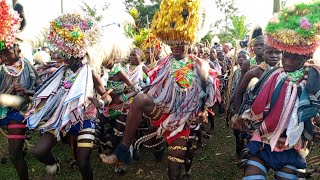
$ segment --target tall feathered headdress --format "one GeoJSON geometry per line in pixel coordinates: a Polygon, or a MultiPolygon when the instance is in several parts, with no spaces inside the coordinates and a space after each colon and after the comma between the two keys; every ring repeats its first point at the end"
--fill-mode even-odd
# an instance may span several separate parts
{"type": "Polygon", "coordinates": [[[87,52],[87,48],[96,45],[99,41],[102,35],[100,26],[91,19],[92,18],[82,16],[79,14],[73,13],[71,14],[65,14],[53,20],[50,24],[49,40],[53,46],[53,47],[58,49],[66,58],[75,57],[75,58],[80,57],[84,57],[87,52]]]}
{"type": "Polygon", "coordinates": [[[152,31],[155,35],[159,39],[166,44],[170,45],[177,44],[191,44],[195,41],[197,33],[199,29],[199,20],[201,15],[200,12],[200,0],[163,0],[160,5],[160,9],[154,16],[152,24],[152,31]]]}
{"type": "Polygon", "coordinates": [[[254,54],[253,49],[253,43],[257,37],[262,36],[263,36],[263,30],[258,24],[250,33],[248,42],[247,47],[249,48],[250,54],[254,54]]]}

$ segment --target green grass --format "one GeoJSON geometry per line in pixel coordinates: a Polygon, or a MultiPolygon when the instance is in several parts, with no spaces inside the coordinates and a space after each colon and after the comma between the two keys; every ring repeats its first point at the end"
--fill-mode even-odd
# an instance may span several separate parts
{"type": "MultiPolygon", "coordinates": [[[[235,163],[233,162],[232,157],[235,151],[234,148],[234,139],[231,130],[224,127],[226,121],[221,118],[216,118],[216,126],[213,138],[208,140],[206,139],[203,140],[204,146],[204,152],[196,154],[192,170],[191,178],[197,180],[232,180],[241,179],[242,171],[238,169],[235,163]]],[[[94,179],[100,180],[105,179],[115,179],[119,180],[138,179],[138,180],[151,179],[163,180],[167,179],[167,165],[166,167],[167,160],[165,159],[160,163],[156,163],[151,151],[147,149],[143,149],[141,155],[141,162],[134,161],[126,174],[122,175],[115,174],[112,166],[103,164],[99,161],[99,156],[97,152],[92,153],[91,163],[93,168],[94,175],[94,179]]],[[[59,143],[53,150],[54,155],[60,158],[61,162],[61,170],[56,179],[63,180],[77,180],[82,179],[77,168],[75,169],[70,168],[69,164],[70,154],[69,147],[63,143],[59,143]]],[[[45,166],[39,162],[28,152],[26,159],[29,170],[29,176],[31,180],[41,180],[45,175],[45,166]]],[[[0,164],[0,180],[16,180],[18,177],[12,164],[9,160],[7,164],[0,164]]],[[[5,139],[1,134],[0,137],[1,150],[8,157],[7,148],[7,144],[5,139]]],[[[35,132],[32,136],[32,143],[37,140],[39,134],[35,132]]]]}

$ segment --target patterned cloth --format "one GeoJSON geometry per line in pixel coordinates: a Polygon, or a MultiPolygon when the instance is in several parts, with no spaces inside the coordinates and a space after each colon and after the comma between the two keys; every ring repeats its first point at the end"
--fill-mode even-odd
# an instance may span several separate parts
{"type": "MultiPolygon", "coordinates": [[[[193,56],[189,56],[190,59],[192,59],[192,63],[193,69],[191,70],[193,74],[194,78],[189,87],[184,88],[177,83],[174,69],[172,65],[172,56],[170,55],[157,66],[149,71],[148,74],[151,80],[151,87],[147,94],[152,96],[155,103],[163,108],[163,112],[170,115],[162,122],[160,127],[157,131],[163,133],[167,131],[171,133],[168,137],[168,139],[173,137],[183,130],[188,120],[194,119],[199,111],[202,104],[202,99],[205,98],[205,105],[208,107],[212,107],[217,100],[221,100],[219,86],[219,81],[217,78],[217,73],[212,69],[209,70],[209,74],[208,81],[206,85],[206,91],[203,90],[201,80],[198,71],[202,63],[207,63],[193,56]]],[[[186,67],[190,65],[190,63],[186,63],[186,67]]]]}
{"type": "Polygon", "coordinates": [[[65,78],[66,67],[62,66],[38,89],[34,96],[34,100],[33,107],[29,112],[27,119],[26,117],[27,124],[30,129],[33,129],[37,127],[42,120],[46,122],[38,128],[43,132],[46,132],[54,129],[54,133],[59,140],[59,132],[68,132],[72,126],[78,123],[91,118],[96,115],[96,108],[92,108],[89,103],[87,99],[89,97],[93,97],[93,87],[92,70],[88,64],[84,64],[79,70],[79,73],[76,77],[74,81],[75,82],[69,81],[73,83],[69,90],[63,86],[63,82],[65,78]]]}
{"type": "Polygon", "coordinates": [[[316,116],[316,114],[319,110],[319,98],[314,98],[319,96],[320,89],[319,82],[319,67],[314,66],[309,68],[308,75],[303,76],[301,72],[308,73],[302,69],[297,73],[291,73],[290,76],[281,68],[271,72],[268,77],[264,78],[265,84],[259,87],[261,89],[255,99],[250,109],[243,114],[243,117],[253,120],[261,124],[256,132],[256,136],[253,140],[258,141],[262,141],[265,143],[270,144],[272,151],[282,151],[289,148],[294,148],[299,149],[300,146],[299,141],[303,134],[307,139],[312,140],[313,136],[313,128],[311,122],[311,118],[316,116]]]}
{"type": "MultiPolygon", "coordinates": [[[[13,64],[13,66],[6,66],[6,67],[10,73],[17,74],[21,71],[22,71],[20,75],[21,76],[15,77],[10,75],[5,72],[3,68],[0,69],[0,93],[3,93],[15,95],[19,95],[19,93],[15,92],[13,89],[12,83],[13,84],[17,82],[18,82],[24,86],[27,90],[31,90],[35,88],[36,84],[36,77],[31,64],[25,59],[20,59],[19,61],[13,64]],[[23,67],[25,68],[21,69],[22,65],[22,63],[24,63],[23,67]]],[[[9,112],[13,111],[13,109],[6,107],[1,107],[0,105],[0,124],[6,124],[3,122],[1,122],[7,115],[9,112]]],[[[25,112],[27,108],[27,104],[24,104],[20,110],[21,111],[20,116],[25,112]]],[[[26,96],[26,103],[28,99],[26,96]]]]}

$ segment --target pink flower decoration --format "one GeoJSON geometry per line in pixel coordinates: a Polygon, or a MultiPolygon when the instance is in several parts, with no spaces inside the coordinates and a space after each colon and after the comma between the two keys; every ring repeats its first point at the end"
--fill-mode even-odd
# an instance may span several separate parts
{"type": "Polygon", "coordinates": [[[80,23],[80,29],[87,30],[89,29],[88,22],[82,21],[80,23]]]}
{"type": "Polygon", "coordinates": [[[271,24],[278,24],[279,22],[278,16],[274,16],[270,21],[271,24]]]}
{"type": "Polygon", "coordinates": [[[310,29],[312,25],[307,19],[308,18],[303,17],[300,21],[300,28],[301,28],[305,30],[309,30],[310,29]]]}
{"type": "Polygon", "coordinates": [[[71,82],[65,81],[63,84],[63,85],[66,89],[70,89],[72,86],[71,82]]]}

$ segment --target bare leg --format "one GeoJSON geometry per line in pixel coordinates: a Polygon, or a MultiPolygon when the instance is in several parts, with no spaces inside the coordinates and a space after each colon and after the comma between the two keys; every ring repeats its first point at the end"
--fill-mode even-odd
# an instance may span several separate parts
{"type": "Polygon", "coordinates": [[[170,180],[180,180],[181,178],[181,168],[183,164],[184,162],[185,164],[185,158],[187,147],[187,141],[188,140],[179,138],[175,140],[169,145],[168,154],[168,176],[170,180]]]}
{"type": "Polygon", "coordinates": [[[124,136],[122,142],[118,147],[114,154],[109,156],[106,156],[103,154],[100,155],[102,162],[106,163],[111,164],[119,163],[120,158],[123,162],[127,158],[126,164],[128,164],[130,160],[128,160],[129,157],[130,159],[129,147],[132,143],[136,135],[136,133],[141,121],[143,113],[150,114],[155,107],[155,105],[152,99],[152,97],[146,94],[138,94],[133,100],[133,101],[130,106],[130,110],[128,115],[127,117],[125,131],[124,136]],[[123,157],[119,157],[120,155],[124,155],[123,157]]]}
{"type": "Polygon", "coordinates": [[[132,103],[131,102],[130,110],[127,117],[125,132],[123,140],[123,144],[128,145],[132,144],[132,142],[136,134],[136,130],[137,130],[140,124],[142,117],[143,113],[147,114],[151,113],[155,106],[154,101],[153,103],[152,97],[146,94],[138,94],[134,99],[132,103]]]}
{"type": "Polygon", "coordinates": [[[236,152],[234,156],[234,160],[237,161],[241,160],[240,159],[241,151],[245,148],[244,143],[244,141],[241,136],[241,132],[239,130],[235,129],[233,129],[234,137],[235,135],[236,148],[236,152]]]}
{"type": "MultiPolygon", "coordinates": [[[[267,172],[265,172],[260,168],[256,165],[247,164],[245,168],[245,174],[243,178],[243,180],[246,180],[246,178],[250,178],[251,175],[251,177],[254,176],[260,176],[259,178],[255,177],[255,179],[266,179],[262,177],[265,177],[266,173],[267,172]]],[[[249,159],[250,162],[250,160],[255,162],[256,163],[260,164],[262,168],[265,168],[265,165],[263,161],[258,158],[254,156],[249,159]]]]}
{"type": "Polygon", "coordinates": [[[275,178],[278,180],[283,180],[298,179],[295,167],[290,166],[293,167],[291,168],[287,168],[287,167],[282,168],[279,170],[275,172],[275,178]],[[295,169],[291,169],[293,168],[294,168],[295,169]]]}
{"type": "Polygon", "coordinates": [[[88,128],[80,131],[78,136],[77,151],[77,160],[80,172],[83,180],[92,180],[93,178],[93,173],[91,168],[90,159],[91,151],[93,146],[94,136],[94,129],[88,128]]]}
{"type": "Polygon", "coordinates": [[[187,142],[187,150],[186,152],[184,166],[185,164],[185,175],[183,176],[183,180],[188,180],[192,177],[190,177],[191,173],[191,168],[193,161],[194,154],[196,149],[195,147],[196,141],[195,139],[189,139],[187,142]]]}
{"type": "Polygon", "coordinates": [[[121,141],[123,137],[124,132],[126,124],[126,115],[120,115],[113,121],[117,121],[115,122],[114,133],[112,139],[112,143],[113,147],[117,147],[121,141]]]}
{"type": "MultiPolygon", "coordinates": [[[[14,138],[14,137],[8,139],[9,145],[9,149],[10,159],[14,165],[16,170],[17,170],[18,175],[21,180],[28,180],[28,170],[27,165],[24,159],[23,150],[25,139],[26,138],[14,138]]],[[[24,128],[8,128],[8,135],[15,136],[25,136],[25,133],[26,129],[24,128]]],[[[13,125],[18,124],[18,123],[14,121],[10,121],[9,124],[9,125],[13,125]]]]}
{"type": "Polygon", "coordinates": [[[57,140],[55,136],[52,134],[48,132],[45,132],[40,138],[33,150],[33,153],[36,158],[41,162],[47,165],[52,165],[56,163],[56,160],[51,151],[53,147],[57,144],[57,140]]]}
{"type": "Polygon", "coordinates": [[[68,143],[70,143],[71,159],[70,165],[73,169],[76,165],[77,153],[77,145],[76,136],[74,135],[70,135],[69,140],[70,138],[70,142],[68,143]]]}

